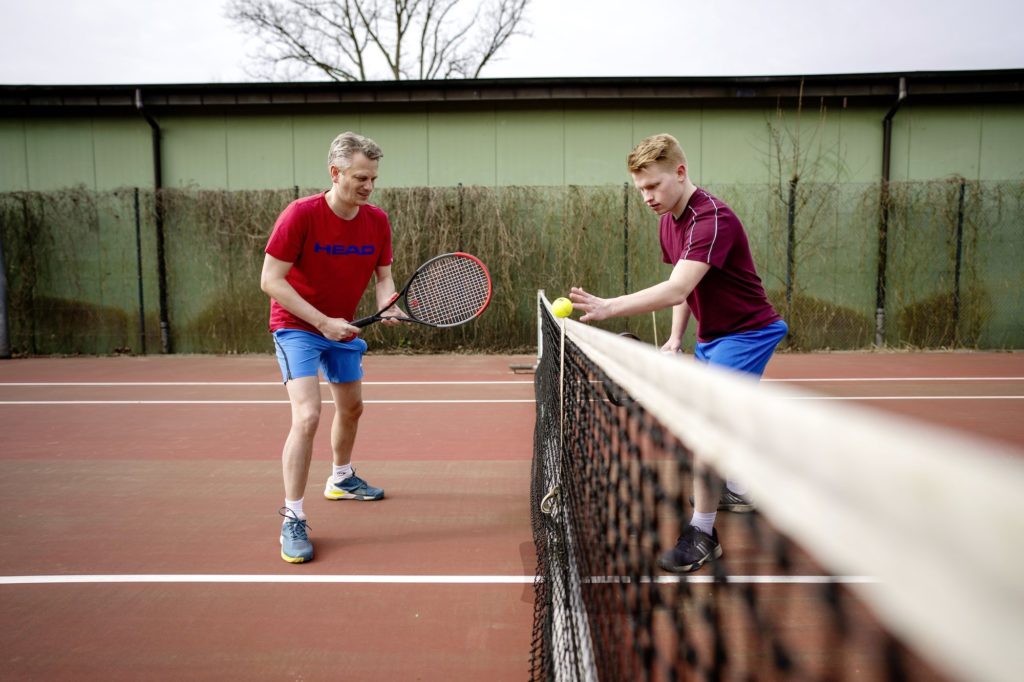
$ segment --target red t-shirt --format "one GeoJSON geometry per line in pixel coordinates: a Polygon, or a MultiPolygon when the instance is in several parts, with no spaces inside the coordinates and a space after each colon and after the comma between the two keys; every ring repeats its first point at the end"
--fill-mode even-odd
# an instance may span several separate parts
{"type": "MultiPolygon", "coordinates": [[[[328,205],[324,193],[295,200],[279,215],[265,250],[272,257],[294,264],[285,278],[307,302],[327,316],[352,320],[361,297],[377,267],[390,265],[393,261],[390,224],[386,213],[374,205],[363,205],[354,219],[346,220],[336,215],[328,205]]],[[[271,299],[269,330],[298,329],[319,333],[314,327],[289,312],[275,300],[271,299]]]]}
{"type": "Polygon", "coordinates": [[[677,221],[670,212],[663,215],[660,222],[660,237],[664,262],[675,265],[680,259],[709,263],[711,267],[688,297],[687,302],[698,324],[697,336],[699,341],[706,342],[721,336],[759,329],[781,318],[768,301],[761,281],[756,271],[745,232],[740,221],[727,205],[698,187],[677,221]]]}

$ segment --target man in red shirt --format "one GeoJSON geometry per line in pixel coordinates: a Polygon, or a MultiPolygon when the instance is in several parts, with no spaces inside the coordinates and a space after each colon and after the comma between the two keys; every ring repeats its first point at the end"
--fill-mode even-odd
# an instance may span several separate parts
{"type": "MultiPolygon", "coordinates": [[[[635,293],[609,299],[600,298],[574,286],[569,294],[575,308],[585,311],[580,321],[594,321],[644,313],[672,306],[673,310],[672,332],[662,351],[677,353],[691,313],[698,323],[695,357],[710,364],[724,366],[760,377],[776,347],[789,329],[769,302],[758,277],[743,226],[726,204],[691,182],[684,153],[675,137],[663,133],[642,140],[627,157],[628,170],[648,206],[660,216],[660,237],[664,262],[674,265],[669,280],[635,293]]],[[[690,572],[723,554],[714,525],[717,510],[752,511],[753,506],[744,496],[745,488],[737,481],[724,482],[705,473],[696,462],[694,480],[694,513],[675,547],[658,560],[662,569],[674,572],[690,572]]]]}
{"type": "MultiPolygon", "coordinates": [[[[396,293],[391,271],[392,255],[391,230],[386,212],[368,203],[376,181],[382,150],[371,139],[346,131],[332,142],[328,156],[331,189],[293,202],[280,214],[266,248],[260,288],[271,298],[270,327],[291,406],[292,424],[282,452],[285,499],[281,537],[281,557],[290,564],[310,561],[314,556],[303,505],[314,439],[319,423],[321,404],[318,372],[324,372],[336,408],[331,433],[333,474],[328,478],[324,495],[331,500],[380,500],[385,492],[356,476],[350,463],[362,407],[362,357],[368,345],[358,336],[361,330],[349,323],[371,278],[375,278],[375,299],[380,309],[393,299],[396,293]]],[[[386,316],[399,315],[394,307],[386,316]]],[[[399,324],[394,319],[383,324],[399,324]]]]}

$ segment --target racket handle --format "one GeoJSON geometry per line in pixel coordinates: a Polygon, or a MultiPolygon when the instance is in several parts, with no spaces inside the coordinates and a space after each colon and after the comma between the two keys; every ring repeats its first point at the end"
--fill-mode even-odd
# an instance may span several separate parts
{"type": "Polygon", "coordinates": [[[364,328],[377,321],[379,321],[380,317],[376,315],[363,318],[348,323],[352,326],[359,328],[364,328]]]}

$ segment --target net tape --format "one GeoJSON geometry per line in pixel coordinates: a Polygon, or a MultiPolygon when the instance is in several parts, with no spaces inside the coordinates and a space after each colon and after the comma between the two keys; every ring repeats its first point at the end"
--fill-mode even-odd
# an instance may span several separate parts
{"type": "MultiPolygon", "coordinates": [[[[600,376],[627,389],[639,418],[683,447],[673,455],[681,460],[691,451],[724,476],[746,480],[759,509],[777,530],[800,547],[813,549],[814,558],[834,578],[822,577],[824,583],[845,582],[895,636],[947,674],[965,679],[1010,680],[1024,668],[1024,650],[1018,643],[1024,628],[1024,583],[1018,570],[1024,560],[1024,471],[1020,453],[945,430],[931,428],[859,408],[806,400],[809,394],[773,385],[760,385],[743,376],[709,368],[686,358],[666,357],[655,349],[575,321],[554,319],[543,293],[538,296],[539,323],[544,330],[537,376],[538,417],[534,468],[535,504],[557,485],[560,492],[547,502],[555,514],[534,509],[534,530],[541,570],[555,573],[538,581],[538,621],[535,625],[534,679],[597,679],[590,658],[605,656],[604,621],[575,601],[572,591],[585,594],[598,582],[680,583],[684,609],[687,583],[756,581],[758,576],[727,576],[718,562],[696,575],[679,578],[652,570],[650,561],[609,576],[579,569],[578,538],[594,534],[568,512],[607,504],[600,500],[568,502],[578,472],[563,449],[561,415],[554,421],[548,397],[562,389],[543,364],[561,360],[560,325],[564,322],[567,365],[576,349],[585,353],[583,362],[599,367],[600,376]],[[545,645],[555,651],[550,655],[535,650],[545,645]],[[584,644],[567,642],[570,636],[583,638],[584,644]]],[[[633,642],[633,647],[649,658],[650,648],[633,642]]],[[[632,612],[632,620],[658,617],[632,612]]],[[[584,416],[572,412],[572,427],[584,416]]],[[[664,606],[654,594],[653,610],[664,606]]]]}

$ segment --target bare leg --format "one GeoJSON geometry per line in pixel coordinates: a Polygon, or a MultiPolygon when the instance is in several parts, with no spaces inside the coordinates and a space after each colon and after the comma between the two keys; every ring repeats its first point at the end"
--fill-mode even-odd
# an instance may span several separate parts
{"type": "Polygon", "coordinates": [[[701,465],[700,461],[695,459],[694,472],[694,511],[702,513],[716,512],[723,488],[724,482],[708,468],[701,465]]]}
{"type": "Polygon", "coordinates": [[[332,452],[334,465],[341,466],[350,463],[358,428],[358,424],[363,411],[362,389],[362,381],[337,384],[333,383],[329,385],[335,405],[335,414],[332,422],[331,437],[332,452]]]}
{"type": "Polygon", "coordinates": [[[304,497],[312,454],[312,446],[319,422],[321,406],[318,377],[312,376],[289,380],[286,386],[291,404],[292,424],[282,452],[283,474],[286,500],[298,500],[304,497]]]}

